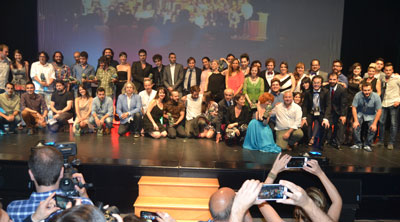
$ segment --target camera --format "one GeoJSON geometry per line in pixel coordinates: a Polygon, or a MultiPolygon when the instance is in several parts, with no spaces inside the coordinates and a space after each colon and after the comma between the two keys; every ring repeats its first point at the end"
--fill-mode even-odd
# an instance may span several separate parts
{"type": "Polygon", "coordinates": [[[43,140],[38,142],[36,146],[31,149],[39,148],[45,146],[53,146],[62,153],[64,161],[64,172],[63,177],[60,182],[59,188],[64,192],[66,196],[79,196],[79,192],[75,190],[75,185],[81,188],[85,188],[87,189],[93,187],[93,183],[88,183],[84,184],[80,183],[77,179],[71,176],[75,173],[79,173],[75,167],[80,165],[80,160],[76,158],[77,152],[77,147],[76,143],[72,142],[62,142],[58,143],[52,142],[44,142],[43,140]],[[71,156],[73,158],[70,162],[69,160],[71,156]]]}

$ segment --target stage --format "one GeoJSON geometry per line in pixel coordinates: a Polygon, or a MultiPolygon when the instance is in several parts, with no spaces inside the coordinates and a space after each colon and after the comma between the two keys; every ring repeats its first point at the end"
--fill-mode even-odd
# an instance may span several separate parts
{"type": "MultiPolygon", "coordinates": [[[[77,143],[78,149],[77,157],[81,163],[78,169],[84,174],[86,181],[94,184],[94,188],[88,192],[94,202],[101,201],[107,204],[117,205],[123,212],[133,212],[133,205],[138,193],[137,183],[141,175],[162,176],[197,177],[207,177],[218,178],[221,186],[227,186],[238,189],[245,179],[255,179],[264,180],[273,164],[276,154],[245,150],[238,146],[228,147],[223,142],[216,144],[214,140],[200,139],[161,139],[157,140],[146,137],[135,138],[131,137],[120,137],[113,131],[112,135],[99,137],[95,133],[76,137],[71,133],[45,134],[41,132],[36,135],[28,135],[24,133],[13,135],[0,136],[0,194],[6,206],[10,200],[27,198],[31,192],[27,185],[29,180],[26,161],[29,157],[30,149],[40,140],[60,142],[73,141],[77,143]]],[[[336,185],[343,198],[344,206],[343,213],[355,212],[358,219],[396,219],[400,218],[394,209],[400,204],[400,147],[396,146],[394,150],[390,151],[383,148],[377,148],[371,153],[361,150],[352,150],[347,147],[340,151],[328,146],[321,153],[330,160],[327,164],[321,165],[323,169],[336,185]]],[[[292,181],[305,188],[312,186],[322,187],[319,181],[316,177],[300,170],[292,172],[282,172],[277,179],[286,179],[292,181]]],[[[282,216],[291,217],[291,206],[274,205],[282,216]]],[[[305,147],[301,147],[287,153],[294,156],[310,151],[305,147]]]]}

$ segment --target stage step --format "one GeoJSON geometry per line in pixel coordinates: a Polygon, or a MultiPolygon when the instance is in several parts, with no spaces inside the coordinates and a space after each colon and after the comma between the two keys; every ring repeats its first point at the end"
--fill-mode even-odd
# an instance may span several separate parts
{"type": "Polygon", "coordinates": [[[163,197],[186,198],[208,198],[219,188],[219,184],[218,179],[210,178],[191,178],[169,177],[158,177],[142,176],[139,182],[139,196],[144,197],[163,197]]]}
{"type": "Polygon", "coordinates": [[[135,210],[135,214],[139,216],[141,211],[149,211],[153,212],[160,211],[169,213],[174,219],[181,221],[197,221],[202,220],[204,221],[210,219],[211,217],[208,207],[209,198],[219,187],[218,179],[206,178],[191,178],[169,177],[156,177],[142,176],[138,183],[139,187],[139,195],[134,204],[135,210]]]}

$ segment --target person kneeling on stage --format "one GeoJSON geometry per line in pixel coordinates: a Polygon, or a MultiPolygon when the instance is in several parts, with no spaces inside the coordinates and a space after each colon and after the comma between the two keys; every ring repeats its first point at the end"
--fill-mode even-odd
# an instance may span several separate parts
{"type": "Polygon", "coordinates": [[[185,107],[182,101],[180,101],[179,97],[179,93],[176,89],[171,92],[170,100],[166,103],[164,115],[164,119],[168,120],[168,125],[167,130],[169,139],[170,138],[175,140],[176,136],[184,138],[186,135],[185,130],[183,125],[183,121],[185,114],[185,107]]]}
{"type": "Polygon", "coordinates": [[[218,104],[218,116],[216,122],[216,140],[217,144],[222,139],[222,135],[226,125],[227,121],[227,115],[229,107],[234,106],[233,95],[234,91],[233,90],[228,88],[224,90],[224,99],[220,100],[218,104]],[[224,128],[222,127],[224,124],[224,128]]]}
{"type": "Polygon", "coordinates": [[[118,131],[118,135],[122,135],[131,130],[133,130],[135,139],[136,138],[140,137],[141,113],[141,98],[137,93],[135,85],[131,82],[126,82],[122,90],[122,94],[119,95],[117,104],[116,111],[120,119],[120,123],[118,131]]]}
{"type": "Polygon", "coordinates": [[[50,131],[54,132],[58,132],[61,127],[64,127],[65,132],[69,132],[69,127],[68,120],[73,117],[73,110],[72,108],[74,99],[72,92],[68,92],[65,87],[63,80],[56,80],[56,91],[52,95],[51,100],[50,107],[53,113],[53,118],[49,120],[49,127],[50,131]]]}
{"type": "Polygon", "coordinates": [[[89,119],[89,123],[97,127],[97,135],[101,135],[106,134],[110,134],[113,122],[112,118],[113,114],[113,103],[111,98],[105,95],[105,90],[102,86],[97,89],[97,97],[93,100],[92,107],[92,115],[89,119]],[[104,125],[105,123],[105,130],[103,130],[104,125]]]}
{"type": "Polygon", "coordinates": [[[82,129],[88,128],[94,128],[88,124],[91,113],[93,99],[84,85],[80,85],[78,88],[78,93],[79,97],[75,99],[75,105],[76,117],[74,123],[74,127],[73,127],[75,135],[79,136],[81,133],[82,129]]]}
{"type": "Polygon", "coordinates": [[[9,125],[9,132],[15,133],[16,128],[17,124],[21,121],[21,119],[19,115],[20,105],[20,98],[14,92],[14,85],[11,83],[7,83],[6,86],[6,93],[0,94],[0,135],[2,130],[4,131],[4,125],[7,124],[9,125]]]}
{"type": "Polygon", "coordinates": [[[186,136],[191,137],[197,137],[199,136],[199,132],[198,121],[201,114],[203,98],[203,94],[200,94],[200,87],[196,85],[191,87],[190,88],[190,94],[187,95],[182,98],[183,101],[186,101],[186,113],[185,132],[186,136]]]}
{"type": "Polygon", "coordinates": [[[31,82],[26,84],[26,93],[22,94],[21,99],[21,103],[22,117],[27,126],[28,130],[28,134],[34,134],[36,127],[40,126],[41,127],[45,127],[46,123],[45,119],[48,113],[47,105],[42,95],[34,93],[35,89],[35,85],[31,82]]]}
{"type": "Polygon", "coordinates": [[[227,145],[233,145],[236,143],[242,143],[245,137],[246,131],[251,117],[248,109],[245,105],[245,94],[239,93],[234,97],[236,105],[234,106],[230,106],[227,113],[227,127],[225,135],[227,145]]]}
{"type": "Polygon", "coordinates": [[[298,141],[302,139],[303,133],[300,128],[302,115],[302,111],[300,106],[293,102],[293,96],[291,92],[283,93],[284,98],[284,102],[276,105],[272,112],[276,117],[276,124],[275,128],[276,132],[276,144],[284,150],[288,149],[289,151],[293,147],[297,145],[298,141]]]}
{"type": "Polygon", "coordinates": [[[272,108],[271,104],[272,104],[274,100],[274,96],[272,94],[265,92],[258,98],[257,109],[255,113],[255,119],[251,120],[249,124],[243,146],[243,148],[253,150],[258,150],[262,152],[269,152],[278,153],[282,150],[275,144],[273,136],[272,131],[268,124],[269,119],[272,108]]]}
{"type": "MultiPolygon", "coordinates": [[[[59,188],[60,182],[64,174],[64,162],[63,157],[60,151],[53,147],[47,146],[33,149],[28,162],[29,171],[28,171],[30,178],[33,182],[37,192],[33,192],[27,200],[16,200],[10,203],[7,208],[7,211],[10,217],[14,221],[23,221],[31,219],[34,221],[40,221],[34,219],[36,218],[34,214],[39,205],[50,196],[54,196],[54,194],[65,196],[68,195],[59,188]]],[[[79,195],[79,197],[71,197],[69,198],[80,199],[82,204],[94,205],[89,198],[85,188],[80,188],[75,185],[75,190],[79,195]]],[[[79,173],[75,173],[71,176],[80,182],[85,185],[85,181],[83,175],[79,173]]],[[[53,210],[54,212],[48,219],[62,211],[56,207],[49,207],[48,211],[53,210]]]]}
{"type": "MultiPolygon", "coordinates": [[[[152,137],[157,139],[161,137],[165,137],[167,136],[167,132],[164,126],[163,110],[167,100],[167,91],[168,90],[163,87],[159,87],[156,94],[154,99],[149,103],[143,119],[143,124],[144,132],[148,134],[152,137]]],[[[146,87],[146,83],[145,81],[145,85],[146,87]]]]}
{"type": "Polygon", "coordinates": [[[203,95],[203,100],[201,108],[202,113],[198,120],[197,124],[198,124],[200,134],[199,135],[200,138],[212,138],[214,135],[218,119],[218,105],[214,100],[213,102],[213,97],[210,92],[205,92],[203,95]]]}

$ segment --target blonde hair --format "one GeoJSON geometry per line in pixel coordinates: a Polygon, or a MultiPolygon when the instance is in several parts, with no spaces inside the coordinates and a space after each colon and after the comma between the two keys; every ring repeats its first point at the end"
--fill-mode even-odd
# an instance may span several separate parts
{"type": "MultiPolygon", "coordinates": [[[[314,204],[324,212],[326,212],[327,204],[327,200],[325,196],[322,192],[322,191],[315,187],[311,187],[306,190],[308,196],[313,200],[314,204]]],[[[294,211],[294,217],[297,222],[298,222],[302,220],[305,222],[311,222],[311,221],[307,214],[300,208],[302,207],[296,207],[294,211]]]]}
{"type": "Polygon", "coordinates": [[[134,82],[128,81],[130,82],[126,82],[124,85],[122,91],[121,89],[121,94],[125,94],[126,93],[126,89],[127,85],[128,85],[130,84],[133,88],[133,93],[136,94],[138,93],[136,87],[133,83],[134,82]]]}

